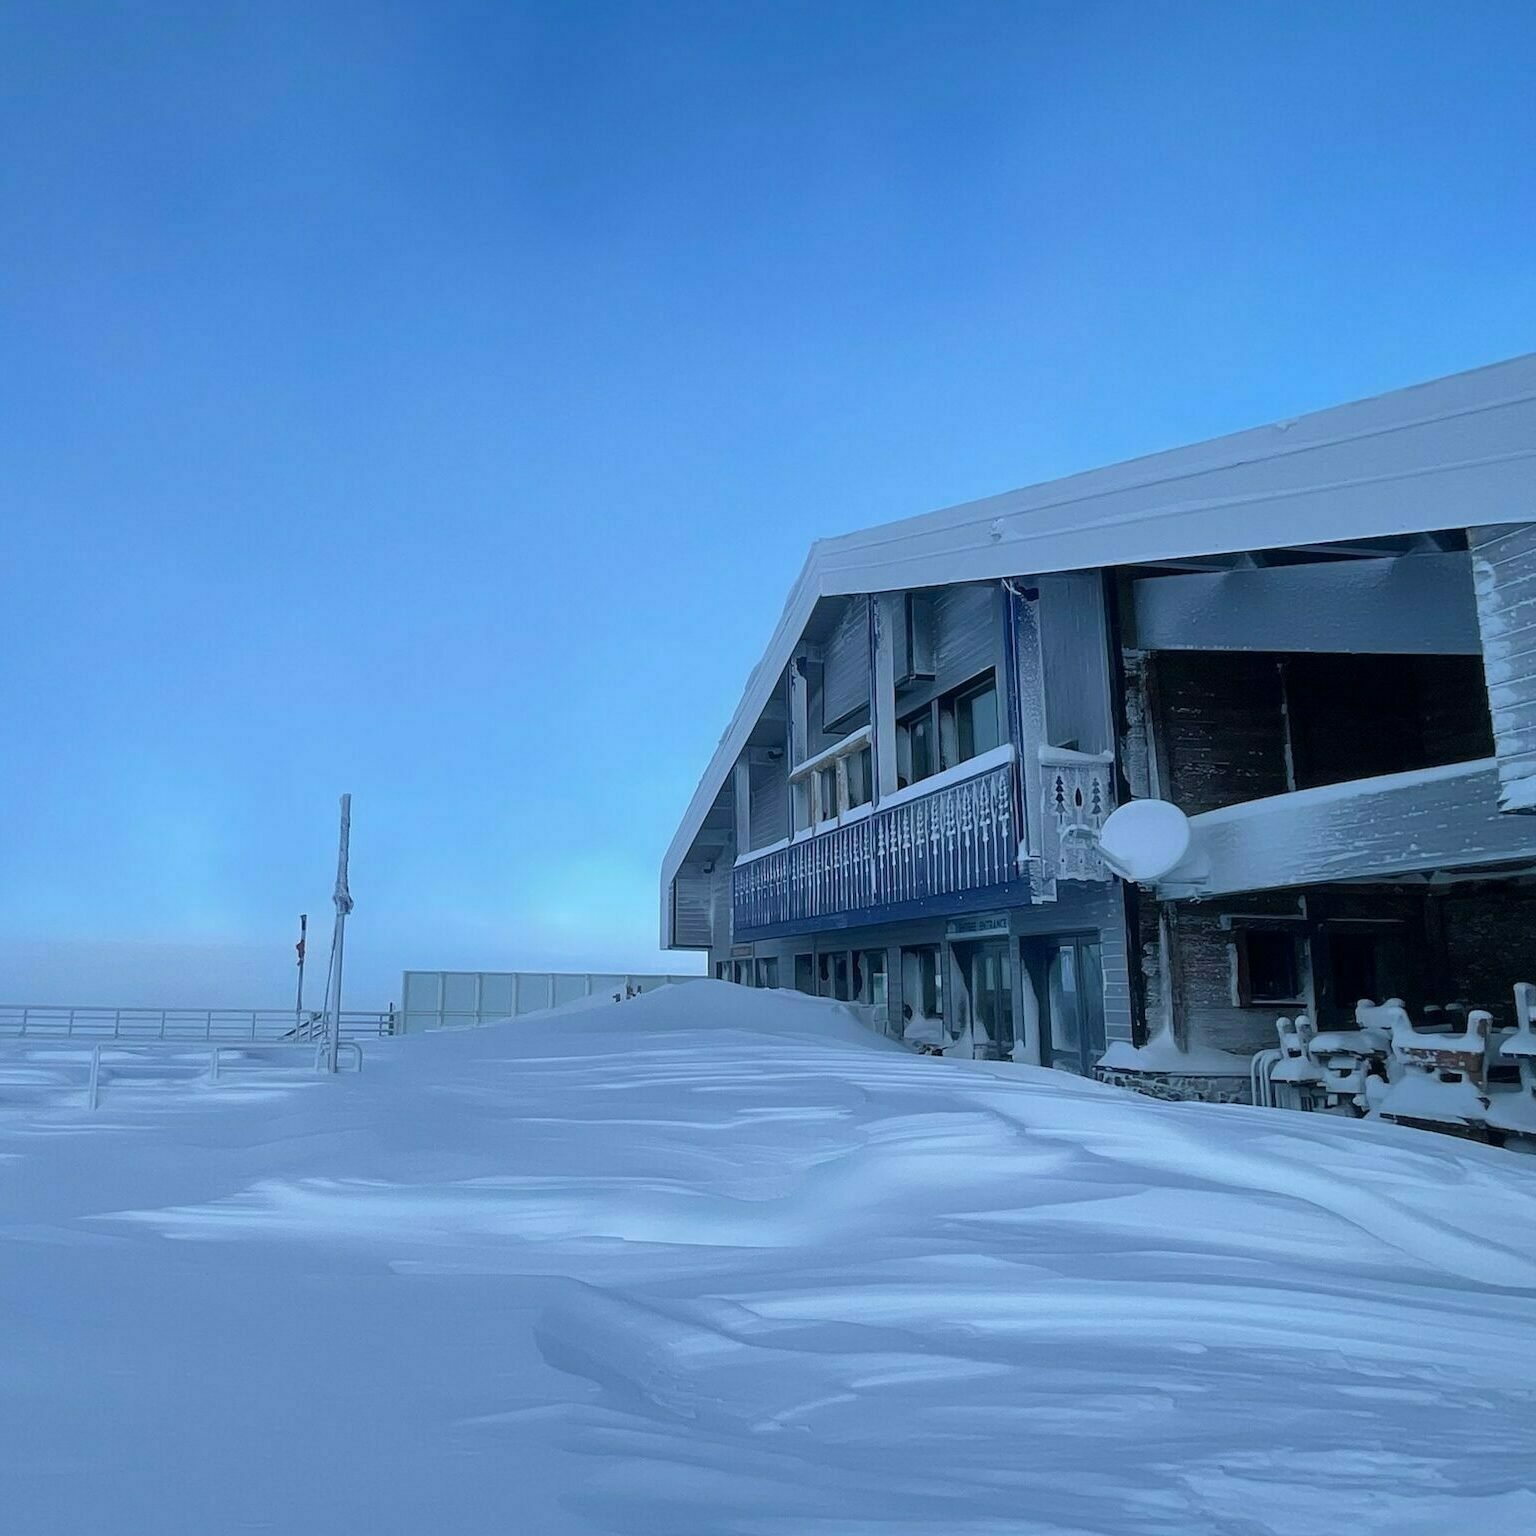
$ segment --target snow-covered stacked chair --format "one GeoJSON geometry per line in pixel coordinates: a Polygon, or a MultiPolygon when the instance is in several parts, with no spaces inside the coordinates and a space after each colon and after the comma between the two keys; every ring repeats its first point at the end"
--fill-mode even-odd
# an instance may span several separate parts
{"type": "Polygon", "coordinates": [[[1459,1128],[1479,1128],[1486,1124],[1489,1101],[1486,1090],[1486,1062],[1492,1015],[1483,1009],[1468,1013],[1464,1031],[1453,1033],[1415,1030],[1404,1009],[1397,1007],[1391,1021],[1391,1052],[1393,1069],[1388,1089],[1376,1097],[1371,1109],[1383,1118],[1400,1122],[1459,1128]]]}
{"type": "Polygon", "coordinates": [[[1276,1020],[1279,1058],[1269,1069],[1268,1078],[1271,1088],[1271,1102],[1277,1107],[1311,1110],[1315,1098],[1323,1092],[1324,1074],[1311,1052],[1311,1043],[1316,1034],[1315,1024],[1304,1012],[1293,1019],[1282,1017],[1276,1020]]]}
{"type": "Polygon", "coordinates": [[[1501,1045],[1498,1057],[1503,1061],[1516,1063],[1519,1073],[1519,1089],[1489,1093],[1489,1124],[1501,1131],[1536,1137],[1536,987],[1529,983],[1517,983],[1514,988],[1516,1029],[1501,1045]]]}
{"type": "Polygon", "coordinates": [[[1385,1073],[1394,1019],[1407,1017],[1401,1000],[1394,998],[1379,1006],[1367,999],[1358,1001],[1355,1012],[1357,1029],[1315,1033],[1307,1047],[1321,1074],[1321,1090],[1328,1107],[1336,1112],[1367,1112],[1366,1091],[1369,1078],[1385,1073]]]}

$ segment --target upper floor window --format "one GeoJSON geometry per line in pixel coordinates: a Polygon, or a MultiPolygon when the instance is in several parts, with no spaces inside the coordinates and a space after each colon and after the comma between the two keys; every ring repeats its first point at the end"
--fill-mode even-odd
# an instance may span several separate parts
{"type": "Polygon", "coordinates": [[[897,742],[898,786],[904,787],[991,751],[1002,743],[1002,724],[995,673],[990,672],[940,696],[898,721],[897,742]]]}
{"type": "Polygon", "coordinates": [[[843,816],[870,803],[873,789],[873,767],[870,729],[866,725],[798,768],[790,775],[796,832],[824,822],[834,822],[843,816]]]}
{"type": "Polygon", "coordinates": [[[937,761],[933,709],[931,704],[901,720],[898,724],[898,786],[902,787],[930,776],[937,771],[937,761]]]}
{"type": "MultiPolygon", "coordinates": [[[[953,761],[945,763],[946,768],[993,750],[1001,743],[997,690],[994,675],[989,673],[986,678],[955,694],[951,705],[955,743],[953,761]]],[[[941,736],[944,706],[941,702],[941,736]]]]}

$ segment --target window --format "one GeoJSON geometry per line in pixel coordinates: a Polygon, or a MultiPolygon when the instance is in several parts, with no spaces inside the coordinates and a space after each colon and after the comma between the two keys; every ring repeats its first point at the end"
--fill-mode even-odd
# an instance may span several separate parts
{"type": "Polygon", "coordinates": [[[936,770],[932,708],[928,706],[898,722],[898,786],[903,787],[931,776],[936,770]]]}
{"type": "Polygon", "coordinates": [[[793,825],[796,832],[810,828],[815,822],[811,802],[811,785],[808,777],[791,782],[790,788],[793,810],[793,825]]]}
{"type": "Polygon", "coordinates": [[[850,955],[846,952],[837,952],[832,957],[833,993],[837,1000],[850,1002],[852,995],[850,985],[850,955]]]}
{"type": "Polygon", "coordinates": [[[834,763],[819,770],[816,775],[818,794],[819,819],[834,819],[839,813],[839,801],[837,787],[837,769],[834,763]]]}
{"type": "Polygon", "coordinates": [[[726,981],[731,980],[731,972],[730,961],[716,961],[714,968],[715,979],[726,981]]]}
{"type": "Polygon", "coordinates": [[[962,762],[991,751],[1000,744],[997,689],[993,678],[990,674],[981,684],[970,688],[956,697],[952,706],[956,723],[957,751],[955,762],[962,762]]]}
{"type": "Polygon", "coordinates": [[[821,953],[817,958],[818,982],[818,995],[842,1001],[851,1001],[850,978],[850,956],[848,952],[821,953]]]}
{"type": "Polygon", "coordinates": [[[938,945],[902,949],[902,1009],[906,1039],[922,1039],[921,1025],[926,1021],[942,1021],[944,1010],[942,967],[938,945]]]}
{"type": "Polygon", "coordinates": [[[873,792],[873,763],[870,727],[866,724],[793,771],[790,782],[796,832],[804,830],[821,822],[836,821],[847,812],[870,803],[873,792]]]}
{"type": "Polygon", "coordinates": [[[857,1000],[874,1006],[878,1009],[884,1009],[888,1001],[886,967],[886,953],[882,948],[859,952],[855,957],[856,970],[855,975],[857,1000]]]}
{"type": "Polygon", "coordinates": [[[810,954],[797,954],[794,959],[795,989],[804,994],[814,995],[816,991],[814,957],[810,954]]]}
{"type": "Polygon", "coordinates": [[[872,749],[867,746],[846,759],[846,809],[853,809],[870,803],[872,796],[872,749]]]}
{"type": "Polygon", "coordinates": [[[1304,1001],[1302,941],[1300,934],[1281,928],[1239,928],[1235,934],[1237,965],[1238,1002],[1240,1006],[1295,1004],[1304,1001]]]}
{"type": "Polygon", "coordinates": [[[888,991],[886,970],[887,958],[884,948],[852,952],[852,1000],[873,1010],[877,1027],[884,1033],[889,1033],[888,991]]]}
{"type": "Polygon", "coordinates": [[[762,988],[778,988],[778,961],[776,956],[756,959],[756,986],[762,988]]]}
{"type": "Polygon", "coordinates": [[[898,786],[903,787],[996,749],[1004,739],[995,674],[991,671],[909,714],[898,722],[897,743],[898,786]]]}
{"type": "Polygon", "coordinates": [[[733,961],[733,979],[738,985],[753,986],[753,960],[748,959],[733,961]]]}

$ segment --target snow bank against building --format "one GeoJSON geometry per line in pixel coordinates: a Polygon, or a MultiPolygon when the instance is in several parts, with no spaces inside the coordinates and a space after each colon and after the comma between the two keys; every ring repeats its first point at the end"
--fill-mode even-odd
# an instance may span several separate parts
{"type": "Polygon", "coordinates": [[[1383,1124],[1155,1100],[1034,1068],[916,1056],[876,1037],[840,1004],[700,982],[639,998],[370,1048],[362,1075],[238,1093],[192,1082],[105,1093],[96,1113],[16,1092],[0,1110],[0,1525],[23,1536],[217,1536],[224,1532],[686,1536],[1020,1536],[1375,1533],[1510,1536],[1536,1531],[1536,1165],[1513,1154],[1383,1124]]]}

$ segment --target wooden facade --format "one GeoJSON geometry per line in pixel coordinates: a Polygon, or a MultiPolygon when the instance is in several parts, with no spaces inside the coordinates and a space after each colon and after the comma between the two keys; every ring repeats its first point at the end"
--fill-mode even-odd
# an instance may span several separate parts
{"type": "Polygon", "coordinates": [[[1463,999],[1498,1014],[1514,982],[1536,974],[1523,929],[1503,916],[1536,902],[1536,817],[1536,754],[1536,526],[1510,520],[1536,487],[1536,358],[817,546],[667,859],[662,920],[668,943],[708,949],[715,973],[879,1003],[894,1033],[948,997],[945,1031],[956,1036],[960,1014],[991,1011],[977,1052],[1083,1067],[1047,1015],[1075,971],[1093,974],[1096,1034],[1138,1043],[1163,1032],[1181,1049],[1243,1057],[1271,1042],[1282,1006],[1342,1019],[1357,988],[1431,1004],[1463,999]],[[1098,854],[1097,830],[1127,797],[1170,800],[1191,818],[1192,853],[1153,885],[1126,888],[1098,854]],[[975,990],[1002,965],[998,996],[983,1007],[975,990]]]}

